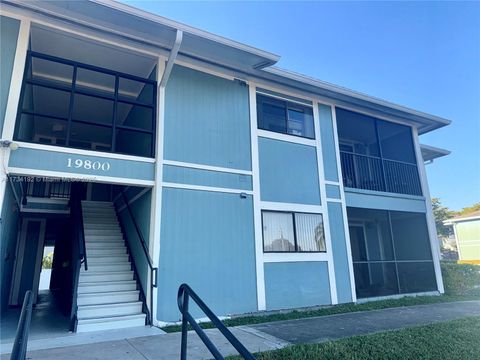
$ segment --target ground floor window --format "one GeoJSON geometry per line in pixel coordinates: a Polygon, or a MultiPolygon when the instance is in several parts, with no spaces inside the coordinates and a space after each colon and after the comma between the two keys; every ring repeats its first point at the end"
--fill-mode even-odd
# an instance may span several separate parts
{"type": "Polygon", "coordinates": [[[349,228],[357,298],[384,296],[405,293],[432,291],[437,289],[431,250],[425,214],[418,213],[352,208],[348,208],[349,228]]]}
{"type": "Polygon", "coordinates": [[[323,218],[321,214],[268,211],[262,211],[264,252],[326,252],[323,222],[323,218]]]}

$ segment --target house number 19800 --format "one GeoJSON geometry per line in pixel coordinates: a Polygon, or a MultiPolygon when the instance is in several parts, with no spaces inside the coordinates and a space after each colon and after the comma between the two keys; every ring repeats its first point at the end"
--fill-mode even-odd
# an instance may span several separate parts
{"type": "Polygon", "coordinates": [[[67,167],[72,168],[72,167],[77,168],[83,168],[87,170],[99,170],[106,171],[110,170],[110,163],[108,162],[103,162],[87,160],[78,159],[74,159],[68,158],[67,165],[67,167]]]}

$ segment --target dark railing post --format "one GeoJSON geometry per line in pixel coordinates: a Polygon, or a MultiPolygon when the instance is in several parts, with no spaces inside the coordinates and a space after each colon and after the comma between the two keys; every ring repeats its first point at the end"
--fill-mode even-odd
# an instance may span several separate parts
{"type": "Polygon", "coordinates": [[[181,348],[181,360],[186,360],[187,352],[187,346],[188,326],[188,322],[187,318],[184,314],[188,313],[189,305],[189,296],[184,291],[183,295],[182,310],[182,327],[181,348]]]}
{"type": "Polygon", "coordinates": [[[21,312],[18,324],[14,343],[11,355],[10,360],[25,360],[26,356],[27,347],[32,313],[33,303],[33,295],[31,290],[27,290],[25,294],[21,312]]]}

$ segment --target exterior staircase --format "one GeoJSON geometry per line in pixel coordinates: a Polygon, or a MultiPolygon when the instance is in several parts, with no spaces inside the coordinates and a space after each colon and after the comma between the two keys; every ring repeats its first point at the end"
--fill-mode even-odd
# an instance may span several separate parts
{"type": "Polygon", "coordinates": [[[139,294],[124,240],[114,207],[112,202],[82,201],[83,222],[88,265],[88,272],[82,267],[79,276],[79,282],[77,294],[77,332],[84,332],[140,326],[144,326],[146,317],[142,310],[142,303],[139,299],[139,294]]]}

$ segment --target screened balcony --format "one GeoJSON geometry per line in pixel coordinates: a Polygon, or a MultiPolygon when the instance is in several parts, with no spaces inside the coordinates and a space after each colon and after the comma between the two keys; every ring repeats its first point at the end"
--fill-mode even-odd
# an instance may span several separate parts
{"type": "Polygon", "coordinates": [[[34,25],[32,27],[14,135],[16,141],[123,154],[154,158],[155,140],[156,95],[156,66],[159,60],[91,40],[34,25]]]}
{"type": "Polygon", "coordinates": [[[411,129],[406,126],[376,119],[372,117],[337,108],[336,113],[343,181],[345,187],[350,188],[421,196],[422,192],[413,142],[411,129]]]}

